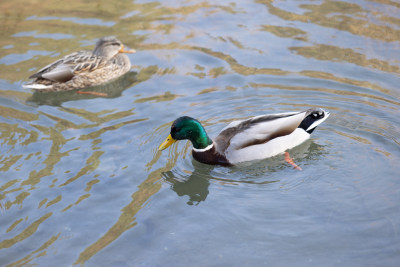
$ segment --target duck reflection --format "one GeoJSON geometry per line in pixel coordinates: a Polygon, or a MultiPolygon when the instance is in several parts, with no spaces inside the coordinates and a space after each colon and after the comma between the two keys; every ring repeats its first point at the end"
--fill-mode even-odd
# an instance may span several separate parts
{"type": "MultiPolygon", "coordinates": [[[[253,184],[255,185],[276,184],[280,186],[282,170],[294,168],[285,162],[283,153],[279,155],[265,160],[245,162],[231,167],[220,167],[224,169],[216,169],[216,166],[202,164],[192,159],[192,164],[194,168],[193,172],[186,170],[181,171],[173,170],[163,172],[162,175],[166,182],[170,184],[172,190],[176,192],[178,196],[189,196],[188,205],[197,205],[206,200],[209,193],[209,189],[210,181],[214,180],[224,184],[253,184]]],[[[316,143],[311,140],[309,140],[295,148],[290,150],[291,155],[299,166],[302,166],[303,170],[306,171],[313,168],[313,164],[326,153],[324,146],[316,143]]],[[[286,171],[283,177],[288,176],[286,171]]],[[[288,182],[286,179],[285,183],[287,187],[288,182]]]]}
{"type": "Polygon", "coordinates": [[[136,82],[138,82],[137,77],[137,72],[128,72],[119,78],[115,80],[105,84],[98,86],[83,89],[79,90],[56,92],[34,92],[32,96],[27,99],[27,103],[33,103],[37,105],[41,105],[60,106],[65,102],[77,100],[90,99],[99,97],[112,98],[116,98],[121,96],[122,92],[133,85],[136,82]],[[85,94],[86,91],[89,94],[85,94]],[[83,93],[78,93],[78,91],[83,93]]]}
{"type": "Polygon", "coordinates": [[[188,196],[189,198],[188,205],[198,205],[200,202],[205,201],[209,193],[208,188],[210,184],[209,180],[213,177],[210,176],[210,171],[212,170],[212,166],[207,166],[196,161],[192,160],[194,171],[187,177],[183,177],[176,175],[173,171],[169,171],[162,173],[162,174],[166,181],[171,185],[171,189],[176,192],[179,197],[188,196]]]}

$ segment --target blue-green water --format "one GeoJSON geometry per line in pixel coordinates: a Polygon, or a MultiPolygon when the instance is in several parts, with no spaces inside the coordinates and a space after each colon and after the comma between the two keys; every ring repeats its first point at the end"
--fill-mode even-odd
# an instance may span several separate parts
{"type": "Polygon", "coordinates": [[[395,1],[200,1],[75,1],[61,2],[11,1],[0,2],[0,197],[0,262],[2,266],[302,266],[398,266],[400,259],[400,121],[399,116],[400,52],[400,4],[395,1]],[[161,153],[156,149],[169,133],[170,124],[179,116],[188,115],[199,119],[213,138],[230,121],[267,113],[295,111],[317,106],[329,110],[332,114],[313,134],[312,138],[289,152],[303,171],[295,170],[283,160],[282,156],[232,167],[207,166],[192,160],[190,143],[182,141],[161,153]],[[36,94],[21,87],[35,71],[62,56],[80,49],[92,49],[97,38],[113,34],[138,53],[128,55],[133,63],[132,72],[112,83],[93,90],[108,94],[103,97],[73,93],[36,94]]]}

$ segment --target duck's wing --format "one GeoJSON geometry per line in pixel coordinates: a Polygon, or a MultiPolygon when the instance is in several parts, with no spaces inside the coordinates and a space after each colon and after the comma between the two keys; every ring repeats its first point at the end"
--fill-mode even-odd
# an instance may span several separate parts
{"type": "Polygon", "coordinates": [[[43,74],[49,73],[50,72],[59,66],[74,59],[83,57],[84,55],[89,56],[91,55],[91,51],[85,50],[81,51],[79,51],[68,55],[54,62],[53,62],[39,70],[39,71],[35,73],[29,77],[30,79],[37,78],[41,78],[43,74]]]}
{"type": "Polygon", "coordinates": [[[55,82],[65,82],[73,78],[74,75],[87,71],[91,71],[100,67],[104,66],[106,62],[103,58],[99,57],[93,55],[91,51],[83,50],[84,51],[79,51],[66,56],[46,66],[28,78],[46,79],[55,82]]]}
{"type": "Polygon", "coordinates": [[[299,126],[302,121],[308,114],[309,110],[301,112],[280,113],[278,114],[264,115],[255,117],[242,121],[236,121],[231,123],[221,131],[221,132],[215,139],[216,146],[219,153],[223,153],[229,146],[237,150],[251,146],[265,143],[275,138],[287,135],[291,133],[299,126]]]}

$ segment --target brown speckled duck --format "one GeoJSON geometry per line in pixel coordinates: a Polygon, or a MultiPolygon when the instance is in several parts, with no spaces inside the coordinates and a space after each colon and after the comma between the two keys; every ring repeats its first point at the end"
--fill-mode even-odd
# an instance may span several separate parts
{"type": "Polygon", "coordinates": [[[164,142],[160,145],[159,150],[165,149],[178,140],[182,140],[186,139],[190,140],[193,146],[192,155],[198,161],[206,164],[230,166],[241,162],[264,159],[280,154],[298,145],[307,140],[318,125],[327,119],[330,113],[318,108],[313,108],[304,111],[263,115],[251,118],[241,121],[234,121],[224,128],[214,140],[210,139],[200,122],[193,118],[185,116],[177,119],[172,123],[170,134],[164,142]]]}
{"type": "Polygon", "coordinates": [[[68,55],[48,65],[29,77],[31,79],[36,79],[22,86],[36,91],[45,92],[49,92],[66,91],[100,85],[101,84],[121,76],[130,70],[131,66],[129,58],[123,53],[134,53],[136,50],[125,50],[123,44],[115,36],[104,37],[98,40],[93,51],[83,50],[68,55]]]}

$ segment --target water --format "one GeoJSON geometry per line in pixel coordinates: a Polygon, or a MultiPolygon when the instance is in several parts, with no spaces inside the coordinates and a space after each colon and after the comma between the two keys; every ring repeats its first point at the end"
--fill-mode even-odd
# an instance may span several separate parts
{"type": "Polygon", "coordinates": [[[395,1],[189,1],[49,2],[41,6],[33,2],[5,0],[0,3],[0,150],[0,261],[2,266],[285,266],[398,266],[400,259],[400,187],[398,163],[400,159],[399,79],[400,5],[395,1]],[[191,145],[183,140],[161,153],[156,150],[168,133],[171,122],[184,114],[201,120],[212,138],[230,121],[267,113],[295,111],[317,106],[330,110],[331,116],[313,134],[312,138],[289,152],[303,171],[295,170],[283,160],[283,156],[233,167],[206,166],[191,159],[191,145]],[[35,71],[62,56],[80,49],[91,49],[98,38],[113,34],[138,53],[129,55],[133,65],[132,72],[115,82],[93,90],[109,94],[104,97],[67,92],[54,94],[35,94],[21,87],[35,71]]]}

